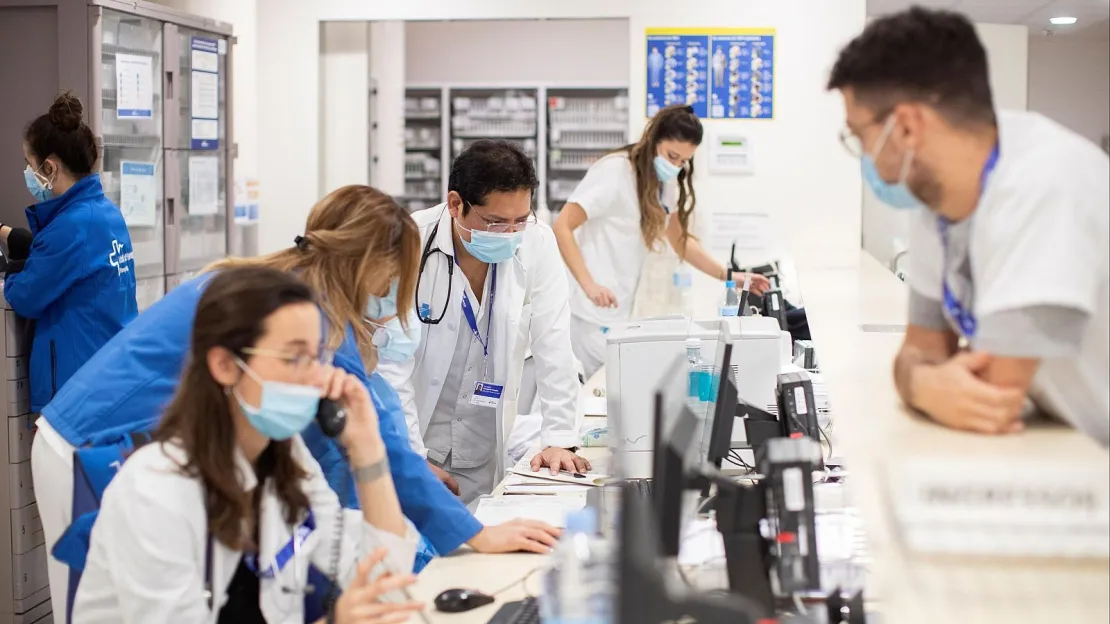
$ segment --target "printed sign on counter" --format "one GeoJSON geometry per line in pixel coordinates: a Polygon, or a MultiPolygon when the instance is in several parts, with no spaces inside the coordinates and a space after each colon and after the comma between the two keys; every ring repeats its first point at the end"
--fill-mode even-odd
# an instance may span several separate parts
{"type": "Polygon", "coordinates": [[[115,56],[117,94],[116,113],[117,119],[151,119],[153,115],[153,58],[149,56],[120,53],[115,56]]]}
{"type": "Polygon", "coordinates": [[[775,31],[771,29],[724,29],[702,28],[672,29],[646,29],[646,115],[651,118],[663,107],[676,104],[689,104],[699,118],[734,119],[773,119],[774,65],[774,45],[775,31]]]}
{"type": "Polygon", "coordinates": [[[215,39],[199,37],[191,37],[191,80],[190,85],[191,99],[190,103],[191,117],[191,149],[216,150],[219,145],[219,42],[215,39]]]}
{"type": "Polygon", "coordinates": [[[155,164],[151,163],[128,161],[121,161],[120,182],[120,210],[128,226],[151,227],[156,226],[156,197],[157,187],[155,173],[155,164]]]}

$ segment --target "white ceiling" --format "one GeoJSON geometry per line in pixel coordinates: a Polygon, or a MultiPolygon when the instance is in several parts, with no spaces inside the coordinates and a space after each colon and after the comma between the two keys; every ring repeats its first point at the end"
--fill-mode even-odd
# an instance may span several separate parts
{"type": "Polygon", "coordinates": [[[957,10],[967,15],[974,21],[982,23],[1021,24],[1028,26],[1031,34],[1040,34],[1044,31],[1053,31],[1054,35],[1105,40],[1110,38],[1110,0],[868,0],[868,14],[880,15],[905,9],[913,5],[957,10]],[[1049,19],[1058,16],[1078,17],[1077,23],[1070,26],[1057,26],[1050,24],[1049,19]]]}

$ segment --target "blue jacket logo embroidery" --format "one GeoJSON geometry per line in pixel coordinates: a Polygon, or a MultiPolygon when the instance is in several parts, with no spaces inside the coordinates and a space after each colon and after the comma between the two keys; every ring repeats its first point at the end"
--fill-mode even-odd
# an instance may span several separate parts
{"type": "Polygon", "coordinates": [[[133,261],[133,252],[123,253],[126,247],[117,240],[113,238],[112,245],[112,251],[109,256],[109,264],[117,269],[118,275],[122,276],[130,271],[130,267],[126,264],[133,261]]]}

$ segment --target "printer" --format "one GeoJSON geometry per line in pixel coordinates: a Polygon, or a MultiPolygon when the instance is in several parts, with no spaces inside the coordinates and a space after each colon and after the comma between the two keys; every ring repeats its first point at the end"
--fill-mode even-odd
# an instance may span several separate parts
{"type": "MultiPolygon", "coordinates": [[[[606,378],[607,411],[610,441],[625,478],[645,478],[651,476],[653,449],[653,389],[662,388],[685,393],[688,379],[685,374],[676,379],[663,379],[674,362],[685,355],[687,339],[700,339],[702,359],[711,363],[716,353],[721,322],[727,322],[734,341],[732,370],[740,399],[764,409],[775,408],[777,379],[784,361],[782,331],[775,319],[768,317],[728,317],[698,320],[675,316],[634,321],[611,327],[607,333],[606,378]]],[[[733,443],[746,442],[744,426],[733,426],[733,443]]]]}

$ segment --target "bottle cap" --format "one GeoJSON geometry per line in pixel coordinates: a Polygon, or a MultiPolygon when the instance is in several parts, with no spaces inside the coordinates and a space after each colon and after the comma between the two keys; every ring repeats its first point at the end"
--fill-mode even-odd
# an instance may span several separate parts
{"type": "Polygon", "coordinates": [[[597,519],[596,510],[591,507],[585,507],[579,511],[568,514],[566,520],[566,529],[568,534],[594,534],[597,530],[597,519]]]}
{"type": "Polygon", "coordinates": [[[736,285],[734,281],[732,280],[728,280],[725,282],[726,288],[733,289],[734,289],[736,285]]]}
{"type": "Polygon", "coordinates": [[[700,349],[701,343],[700,339],[692,338],[686,340],[686,349],[700,349]]]}

